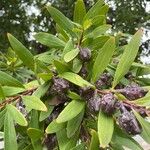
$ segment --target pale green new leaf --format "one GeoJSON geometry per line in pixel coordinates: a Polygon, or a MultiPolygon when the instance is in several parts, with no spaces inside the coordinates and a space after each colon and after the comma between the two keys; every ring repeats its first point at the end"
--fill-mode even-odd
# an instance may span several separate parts
{"type": "Polygon", "coordinates": [[[23,102],[26,106],[28,108],[42,111],[47,111],[47,107],[45,105],[38,97],[34,96],[22,96],[23,102]]]}
{"type": "Polygon", "coordinates": [[[91,132],[91,136],[92,136],[90,144],[90,146],[89,150],[99,150],[99,140],[98,135],[96,131],[92,129],[91,132]]]}
{"type": "Polygon", "coordinates": [[[8,105],[7,106],[8,114],[9,112],[12,117],[14,121],[15,119],[15,122],[22,126],[27,126],[28,125],[27,121],[21,112],[14,106],[10,104],[8,105]]]}
{"type": "Polygon", "coordinates": [[[64,55],[64,61],[68,63],[69,62],[73,60],[78,54],[79,53],[79,49],[77,48],[75,49],[74,49],[70,51],[64,55]]]}
{"type": "Polygon", "coordinates": [[[47,9],[51,16],[58,25],[66,31],[72,35],[74,35],[73,29],[74,27],[73,23],[66,17],[58,10],[55,8],[51,6],[47,6],[47,9]]]}
{"type": "Polygon", "coordinates": [[[106,68],[110,61],[113,55],[113,53],[115,49],[115,40],[113,37],[109,39],[99,51],[98,56],[97,56],[93,67],[92,74],[92,81],[94,82],[98,79],[99,75],[103,73],[103,72],[106,68]]]}
{"type": "Polygon", "coordinates": [[[64,129],[66,127],[66,123],[57,123],[56,120],[53,120],[48,126],[46,129],[46,133],[49,134],[55,133],[62,129],[64,129]]]}
{"type": "Polygon", "coordinates": [[[129,43],[126,47],[122,56],[117,67],[115,74],[113,83],[113,87],[115,87],[119,82],[122,78],[129,70],[138,52],[139,47],[141,42],[141,38],[143,34],[143,31],[142,30],[138,30],[135,35],[134,35],[129,43]]]}
{"type": "Polygon", "coordinates": [[[11,86],[20,87],[24,88],[24,87],[21,82],[14,78],[8,74],[4,72],[0,71],[0,84],[2,85],[11,86]]]}
{"type": "Polygon", "coordinates": [[[78,115],[84,108],[85,106],[85,102],[84,101],[72,100],[63,110],[59,115],[57,119],[55,120],[59,123],[60,123],[68,121],[72,119],[78,115]]]}
{"type": "Polygon", "coordinates": [[[77,23],[82,24],[84,16],[86,15],[86,10],[85,5],[83,0],[77,0],[77,2],[75,4],[74,12],[73,21],[77,23]]]}
{"type": "Polygon", "coordinates": [[[74,73],[70,72],[66,72],[62,74],[59,76],[79,86],[83,87],[87,86],[94,87],[91,83],[88,82],[78,75],[74,73]]]}
{"type": "Polygon", "coordinates": [[[110,142],[111,141],[114,129],[114,121],[112,116],[108,116],[104,114],[104,113],[100,111],[99,113],[98,120],[98,133],[100,144],[101,147],[103,148],[107,147],[110,142]]]}
{"type": "Polygon", "coordinates": [[[20,59],[21,59],[26,66],[33,70],[34,70],[34,58],[30,51],[19,41],[12,35],[8,33],[8,35],[7,33],[9,41],[11,45],[11,46],[20,59]]]}
{"type": "Polygon", "coordinates": [[[13,119],[10,113],[6,113],[4,123],[4,144],[5,150],[12,150],[13,147],[13,150],[18,150],[17,141],[16,133],[14,125],[13,119]]]}
{"type": "Polygon", "coordinates": [[[150,127],[150,123],[148,122],[143,118],[134,110],[133,109],[134,114],[141,125],[142,129],[142,131],[141,135],[146,142],[149,143],[150,143],[150,129],[149,131],[150,127]]]}
{"type": "Polygon", "coordinates": [[[65,44],[66,43],[55,36],[51,34],[42,32],[39,32],[41,33],[36,33],[38,34],[34,35],[35,39],[44,45],[49,46],[47,47],[58,48],[64,48],[65,44]]]}
{"type": "Polygon", "coordinates": [[[150,95],[147,95],[143,97],[134,101],[134,103],[135,103],[141,106],[150,106],[150,95]]]}

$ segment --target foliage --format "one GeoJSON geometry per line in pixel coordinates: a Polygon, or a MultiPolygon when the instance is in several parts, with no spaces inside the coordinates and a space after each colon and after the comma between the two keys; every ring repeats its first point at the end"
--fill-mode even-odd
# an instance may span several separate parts
{"type": "Polygon", "coordinates": [[[43,148],[52,149],[68,150],[85,149],[114,149],[112,150],[128,148],[141,150],[142,148],[138,142],[134,140],[134,136],[138,134],[147,142],[150,142],[149,122],[147,121],[149,117],[149,82],[145,82],[144,76],[149,72],[150,68],[135,61],[141,41],[143,32],[141,28],[134,34],[127,45],[119,46],[120,37],[108,34],[107,30],[112,26],[106,24],[106,15],[109,7],[102,0],[98,0],[94,6],[90,8],[88,12],[85,12],[85,6],[83,0],[76,0],[73,21],[68,18],[57,9],[52,6],[48,5],[46,7],[52,18],[56,23],[56,27],[59,29],[56,35],[40,32],[35,35],[35,39],[42,44],[47,46],[52,50],[35,56],[18,40],[14,36],[9,33],[8,38],[11,48],[11,57],[8,55],[1,57],[1,63],[4,66],[0,72],[0,127],[2,134],[4,134],[5,149],[8,150],[23,150],[42,150],[43,148]],[[26,67],[32,75],[32,82],[28,75],[22,80],[15,78],[9,74],[9,68],[13,69],[15,74],[19,69],[26,67]],[[83,14],[79,18],[79,12],[83,14]],[[25,79],[29,83],[24,83],[25,79]],[[19,65],[16,69],[16,67],[19,61],[19,65]]]}

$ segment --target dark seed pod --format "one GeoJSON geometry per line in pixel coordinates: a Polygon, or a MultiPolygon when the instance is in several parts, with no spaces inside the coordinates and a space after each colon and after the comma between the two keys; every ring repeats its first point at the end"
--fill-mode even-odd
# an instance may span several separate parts
{"type": "Polygon", "coordinates": [[[147,91],[146,91],[137,85],[133,85],[125,87],[121,93],[128,99],[131,100],[135,100],[139,98],[144,97],[146,95],[147,91]]]}
{"type": "Polygon", "coordinates": [[[113,114],[115,110],[115,105],[117,101],[113,94],[112,93],[108,93],[108,94],[103,95],[101,100],[100,103],[100,109],[105,113],[109,115],[113,114]]]}
{"type": "Polygon", "coordinates": [[[119,126],[129,134],[134,135],[142,133],[140,132],[142,131],[140,126],[138,122],[133,114],[133,113],[126,111],[124,112],[119,116],[118,120],[119,126]]]}
{"type": "Polygon", "coordinates": [[[79,75],[85,79],[87,77],[88,73],[88,71],[85,65],[83,65],[79,73],[79,75]]]}
{"type": "Polygon", "coordinates": [[[51,88],[51,93],[54,95],[62,95],[62,94],[67,92],[70,86],[69,87],[69,82],[66,80],[58,77],[54,77],[53,80],[53,84],[51,88]]]}
{"type": "Polygon", "coordinates": [[[80,48],[80,52],[79,53],[80,59],[84,62],[86,62],[90,60],[91,56],[91,50],[87,48],[80,48]]]}
{"type": "Polygon", "coordinates": [[[88,101],[89,99],[93,97],[94,93],[94,89],[93,89],[90,87],[83,87],[79,89],[79,93],[81,97],[82,97],[86,100],[88,101]]]}
{"type": "Polygon", "coordinates": [[[93,97],[89,99],[88,103],[88,107],[90,110],[90,111],[94,112],[98,112],[100,108],[100,104],[101,98],[96,92],[96,95],[95,93],[93,97]]]}

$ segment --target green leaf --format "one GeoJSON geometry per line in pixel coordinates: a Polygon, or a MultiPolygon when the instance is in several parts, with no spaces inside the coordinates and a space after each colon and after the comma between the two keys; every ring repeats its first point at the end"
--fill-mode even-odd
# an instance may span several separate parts
{"type": "Polygon", "coordinates": [[[13,150],[17,150],[18,149],[17,146],[18,148],[17,143],[17,139],[14,125],[13,120],[13,119],[10,113],[6,113],[4,123],[4,144],[5,150],[12,150],[13,147],[13,150]]]}
{"type": "Polygon", "coordinates": [[[107,147],[110,142],[111,141],[114,129],[114,121],[112,116],[108,116],[104,114],[104,113],[100,111],[99,113],[98,120],[98,133],[100,144],[101,147],[103,148],[107,147]]]}
{"type": "Polygon", "coordinates": [[[70,51],[64,55],[64,61],[68,63],[69,62],[73,60],[78,54],[79,53],[79,49],[77,48],[75,49],[74,49],[70,51]]]}
{"type": "Polygon", "coordinates": [[[27,107],[31,109],[33,109],[43,111],[47,111],[47,107],[45,105],[38,97],[34,96],[22,96],[23,102],[26,106],[27,107]]]}
{"type": "Polygon", "coordinates": [[[0,71],[0,84],[3,85],[11,86],[20,87],[24,88],[24,87],[21,82],[20,82],[11,76],[4,72],[0,71]]]}
{"type": "Polygon", "coordinates": [[[98,27],[88,34],[84,36],[86,37],[84,38],[91,38],[95,39],[99,37],[103,34],[107,32],[106,31],[110,29],[111,27],[111,25],[102,25],[98,27]]]}
{"type": "Polygon", "coordinates": [[[117,67],[115,74],[113,83],[113,87],[115,87],[126,73],[129,71],[130,67],[132,64],[138,52],[139,47],[141,42],[141,38],[143,34],[143,31],[142,30],[138,30],[135,35],[134,35],[129,43],[126,47],[122,56],[117,67]]]}
{"type": "Polygon", "coordinates": [[[47,9],[51,16],[58,25],[66,31],[72,35],[74,35],[74,34],[73,30],[74,26],[70,20],[66,17],[58,10],[55,8],[51,6],[47,6],[47,9]]]}
{"type": "Polygon", "coordinates": [[[46,129],[46,133],[49,134],[55,133],[59,131],[60,130],[64,129],[66,127],[66,123],[57,123],[56,120],[53,120],[48,126],[46,129]]]}
{"type": "Polygon", "coordinates": [[[80,60],[76,58],[73,60],[72,70],[73,72],[78,73],[80,72],[78,71],[80,71],[82,67],[82,63],[81,60],[80,60]]]}
{"type": "Polygon", "coordinates": [[[103,15],[98,15],[96,16],[91,19],[92,25],[97,25],[95,26],[100,25],[98,26],[105,24],[106,21],[105,20],[106,17],[103,15]]]}
{"type": "Polygon", "coordinates": [[[77,0],[77,2],[75,4],[74,12],[73,21],[77,23],[82,24],[84,16],[86,15],[86,10],[85,5],[83,1],[84,0],[77,0]]]}
{"type": "Polygon", "coordinates": [[[103,72],[106,68],[110,61],[113,55],[113,53],[115,49],[115,40],[113,37],[109,39],[99,51],[98,55],[93,66],[92,75],[92,80],[94,83],[103,72]]]}
{"type": "Polygon", "coordinates": [[[77,146],[72,148],[71,150],[85,150],[85,148],[86,144],[84,143],[82,143],[78,145],[77,146]]]}
{"type": "Polygon", "coordinates": [[[31,140],[32,139],[34,141],[36,141],[42,137],[44,136],[44,134],[41,130],[34,128],[28,128],[27,131],[27,133],[31,140]]]}
{"type": "Polygon", "coordinates": [[[59,76],[79,86],[83,87],[87,86],[94,87],[91,83],[88,82],[78,75],[74,73],[70,72],[66,72],[62,74],[59,76]]]}
{"type": "Polygon", "coordinates": [[[7,36],[8,34],[8,38],[11,45],[13,49],[18,56],[23,62],[26,66],[33,70],[34,70],[34,58],[30,51],[20,42],[12,35],[8,33],[7,36]]]}
{"type": "Polygon", "coordinates": [[[89,150],[99,150],[99,141],[97,132],[95,130],[91,130],[91,134],[92,136],[90,144],[90,146],[89,150]]]}
{"type": "Polygon", "coordinates": [[[133,109],[134,114],[141,125],[142,129],[142,131],[141,135],[146,142],[149,143],[150,143],[150,129],[149,131],[150,127],[150,123],[145,120],[134,110],[133,109]]]}
{"type": "Polygon", "coordinates": [[[67,137],[69,138],[73,136],[76,132],[78,130],[83,118],[84,114],[84,110],[81,110],[83,111],[74,118],[68,121],[67,126],[66,130],[67,128],[67,137]]]}
{"type": "Polygon", "coordinates": [[[46,111],[42,112],[44,111],[40,112],[39,120],[40,122],[44,120],[49,117],[52,112],[54,108],[54,106],[50,106],[49,104],[45,105],[47,106],[48,111],[44,112],[46,111]]]}
{"type": "Polygon", "coordinates": [[[28,125],[27,121],[21,112],[14,106],[10,104],[8,105],[7,106],[8,114],[9,112],[12,117],[14,121],[15,119],[15,122],[22,126],[27,126],[28,125]]]}
{"type": "Polygon", "coordinates": [[[35,36],[34,34],[35,39],[44,45],[49,46],[47,47],[58,48],[64,48],[65,44],[66,43],[55,36],[51,34],[42,32],[37,33],[35,36]]]}
{"type": "Polygon", "coordinates": [[[54,64],[57,69],[58,73],[61,74],[65,72],[66,72],[70,71],[69,67],[65,64],[57,60],[54,60],[54,64]]]}
{"type": "Polygon", "coordinates": [[[134,101],[134,103],[135,103],[141,106],[150,106],[150,95],[147,95],[143,97],[134,101]]]}
{"type": "Polygon", "coordinates": [[[84,108],[85,106],[85,102],[76,100],[72,100],[63,110],[59,115],[57,119],[55,120],[59,123],[65,122],[72,119],[78,115],[84,108]]]}
{"type": "Polygon", "coordinates": [[[92,18],[98,15],[100,15],[102,4],[103,6],[104,2],[103,0],[98,0],[96,4],[90,9],[89,10],[85,16],[84,19],[84,21],[88,19],[92,18]]]}
{"type": "Polygon", "coordinates": [[[3,99],[5,99],[5,95],[2,87],[0,84],[0,101],[3,99]]]}
{"type": "Polygon", "coordinates": [[[74,47],[72,39],[70,38],[68,42],[66,44],[63,51],[63,55],[61,56],[65,57],[63,56],[71,50],[75,48],[74,47]]]}
{"type": "Polygon", "coordinates": [[[3,126],[4,124],[5,115],[7,111],[6,107],[4,110],[0,111],[0,131],[3,126]]]}
{"type": "Polygon", "coordinates": [[[77,94],[77,93],[69,91],[67,96],[72,99],[76,100],[80,100],[81,99],[80,95],[77,94]]]}

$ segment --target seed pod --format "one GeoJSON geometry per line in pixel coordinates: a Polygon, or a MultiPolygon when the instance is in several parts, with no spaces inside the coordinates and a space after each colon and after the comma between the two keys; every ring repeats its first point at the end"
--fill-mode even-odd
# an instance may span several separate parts
{"type": "Polygon", "coordinates": [[[79,89],[79,93],[81,97],[82,97],[86,100],[88,101],[89,99],[93,97],[94,93],[94,89],[93,89],[90,87],[83,87],[79,89]]]}
{"type": "Polygon", "coordinates": [[[142,131],[140,126],[138,122],[133,114],[133,113],[126,111],[124,112],[119,116],[118,120],[119,126],[129,134],[134,135],[142,133],[140,132],[142,131]]]}
{"type": "Polygon", "coordinates": [[[53,80],[53,84],[51,88],[51,93],[54,95],[58,95],[56,94],[61,95],[63,94],[61,93],[66,93],[68,90],[70,86],[69,87],[69,82],[66,80],[58,77],[54,77],[53,80]]]}
{"type": "Polygon", "coordinates": [[[79,75],[85,79],[87,77],[88,73],[87,67],[84,65],[83,65],[79,73],[79,75]]]}
{"type": "Polygon", "coordinates": [[[79,53],[80,59],[84,62],[86,62],[90,60],[91,56],[91,50],[87,48],[80,48],[80,52],[79,53]]]}
{"type": "Polygon", "coordinates": [[[128,99],[131,100],[135,100],[139,98],[144,97],[146,95],[147,91],[146,91],[137,85],[133,85],[125,87],[121,93],[128,99]]]}
{"type": "Polygon", "coordinates": [[[117,101],[113,94],[112,93],[108,93],[108,94],[103,95],[101,100],[100,103],[100,107],[103,112],[109,115],[112,115],[114,113],[115,109],[115,105],[117,101]]]}

